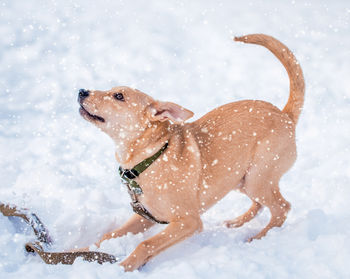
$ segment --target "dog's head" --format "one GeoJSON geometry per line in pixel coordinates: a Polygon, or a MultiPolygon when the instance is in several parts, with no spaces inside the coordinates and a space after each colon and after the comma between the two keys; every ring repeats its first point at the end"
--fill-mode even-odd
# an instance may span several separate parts
{"type": "Polygon", "coordinates": [[[138,90],[127,87],[116,87],[106,91],[91,90],[79,89],[78,100],[80,107],[80,114],[86,120],[94,124],[113,138],[115,139],[132,138],[139,135],[148,127],[153,124],[157,125],[157,122],[171,121],[175,123],[182,123],[189,118],[193,116],[192,112],[174,103],[155,101],[154,99],[138,90]]]}

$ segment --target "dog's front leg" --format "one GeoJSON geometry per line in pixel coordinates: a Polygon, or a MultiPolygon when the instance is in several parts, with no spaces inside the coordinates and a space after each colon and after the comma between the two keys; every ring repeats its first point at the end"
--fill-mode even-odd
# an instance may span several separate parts
{"type": "Polygon", "coordinates": [[[124,267],[125,271],[132,271],[142,266],[153,257],[160,253],[160,252],[182,240],[192,235],[197,231],[202,231],[202,224],[201,220],[199,216],[193,217],[187,216],[184,218],[179,218],[178,220],[171,222],[167,225],[166,229],[151,238],[146,240],[139,244],[129,257],[124,260],[120,265],[124,267]]]}
{"type": "Polygon", "coordinates": [[[101,243],[106,240],[123,236],[130,232],[131,233],[135,234],[146,231],[149,228],[155,224],[152,221],[148,220],[137,214],[134,214],[124,225],[114,231],[104,234],[102,238],[96,243],[94,244],[98,247],[100,247],[101,243]]]}

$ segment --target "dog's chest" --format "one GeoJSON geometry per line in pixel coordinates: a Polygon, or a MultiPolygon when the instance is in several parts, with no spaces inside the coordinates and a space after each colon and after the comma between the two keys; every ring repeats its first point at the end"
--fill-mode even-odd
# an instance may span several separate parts
{"type": "Polygon", "coordinates": [[[198,173],[199,166],[197,161],[186,154],[182,153],[180,157],[175,160],[172,152],[167,152],[164,156],[156,161],[147,171],[140,176],[137,180],[143,191],[143,194],[139,196],[139,201],[155,216],[160,219],[167,220],[171,219],[177,215],[182,215],[184,210],[193,207],[193,204],[197,204],[196,200],[198,188],[198,182],[199,178],[198,173]]]}

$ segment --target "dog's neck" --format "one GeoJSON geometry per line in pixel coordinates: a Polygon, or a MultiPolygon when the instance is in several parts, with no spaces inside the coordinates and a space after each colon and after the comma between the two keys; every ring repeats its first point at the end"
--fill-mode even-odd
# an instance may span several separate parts
{"type": "Polygon", "coordinates": [[[168,121],[163,122],[159,122],[149,125],[144,131],[141,135],[136,138],[128,138],[121,140],[114,140],[116,145],[116,151],[115,156],[118,163],[124,168],[128,169],[132,168],[137,164],[156,153],[159,149],[160,150],[169,139],[170,135],[169,129],[171,125],[168,121]]]}

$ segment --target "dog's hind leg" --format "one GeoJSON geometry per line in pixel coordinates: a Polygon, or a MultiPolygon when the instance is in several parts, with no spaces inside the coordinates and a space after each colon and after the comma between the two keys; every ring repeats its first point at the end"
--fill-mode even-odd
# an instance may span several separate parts
{"type": "Polygon", "coordinates": [[[249,198],[256,202],[269,208],[271,214],[271,218],[268,224],[260,233],[249,239],[249,241],[263,237],[272,227],[280,227],[284,222],[290,209],[290,203],[284,199],[279,190],[279,181],[281,177],[291,166],[295,160],[295,145],[291,142],[284,147],[278,146],[274,151],[272,147],[267,153],[265,144],[261,144],[257,150],[255,156],[245,177],[244,189],[249,198]]]}
{"type": "Polygon", "coordinates": [[[248,222],[254,218],[258,213],[260,210],[262,206],[258,202],[252,201],[252,204],[250,208],[247,212],[240,216],[232,220],[228,220],[223,223],[229,228],[236,228],[240,227],[247,222],[248,222]]]}
{"type": "Polygon", "coordinates": [[[284,199],[279,190],[278,183],[280,177],[273,173],[275,172],[269,172],[264,175],[258,177],[254,176],[254,170],[250,173],[251,177],[247,176],[247,180],[246,189],[247,195],[253,200],[261,207],[261,205],[268,207],[271,213],[271,217],[270,221],[266,227],[259,233],[248,240],[248,241],[252,241],[254,239],[259,239],[266,235],[269,230],[274,227],[280,227],[284,222],[290,209],[290,203],[284,199]]]}
{"type": "Polygon", "coordinates": [[[287,215],[291,207],[289,202],[285,200],[281,194],[280,193],[278,189],[276,189],[269,193],[268,196],[264,198],[269,201],[268,202],[264,202],[265,204],[269,209],[271,213],[271,217],[270,221],[266,227],[260,232],[256,235],[248,239],[248,243],[249,242],[255,239],[259,239],[265,236],[266,234],[271,228],[276,227],[281,227],[285,221],[287,217],[287,215]]]}

